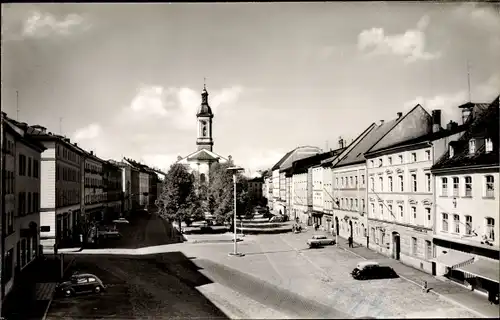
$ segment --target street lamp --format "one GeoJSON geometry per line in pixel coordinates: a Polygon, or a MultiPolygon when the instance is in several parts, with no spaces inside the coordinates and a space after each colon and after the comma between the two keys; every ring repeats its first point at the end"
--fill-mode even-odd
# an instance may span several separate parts
{"type": "Polygon", "coordinates": [[[234,230],[234,252],[230,252],[228,255],[233,256],[241,257],[245,255],[237,252],[237,231],[236,227],[237,211],[237,202],[236,181],[236,176],[237,172],[245,170],[241,167],[233,166],[235,167],[231,167],[227,168],[227,171],[231,172],[233,175],[234,196],[234,224],[233,222],[234,230]]]}

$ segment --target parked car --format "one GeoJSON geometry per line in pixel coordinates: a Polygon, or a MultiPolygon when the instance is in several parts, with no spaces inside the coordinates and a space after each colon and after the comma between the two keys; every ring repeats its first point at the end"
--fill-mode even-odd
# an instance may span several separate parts
{"type": "Polygon", "coordinates": [[[96,276],[92,274],[84,273],[79,274],[73,274],[68,281],[60,283],[56,286],[56,293],[61,294],[67,297],[82,293],[100,293],[106,289],[106,288],[102,281],[96,276]]]}
{"type": "Polygon", "coordinates": [[[315,248],[320,247],[326,245],[331,245],[335,244],[335,240],[324,235],[313,235],[313,237],[312,238],[307,240],[307,243],[310,248],[315,248]]]}
{"type": "Polygon", "coordinates": [[[122,217],[121,218],[111,221],[116,224],[129,224],[129,221],[126,219],[122,217]]]}
{"type": "Polygon", "coordinates": [[[271,217],[269,221],[270,222],[284,222],[284,217],[279,215],[277,215],[272,217],[271,217]]]}
{"type": "Polygon", "coordinates": [[[387,266],[380,266],[379,263],[371,261],[364,261],[358,263],[351,273],[352,277],[357,280],[378,279],[393,278],[397,278],[399,277],[395,271],[391,267],[387,266]]]}

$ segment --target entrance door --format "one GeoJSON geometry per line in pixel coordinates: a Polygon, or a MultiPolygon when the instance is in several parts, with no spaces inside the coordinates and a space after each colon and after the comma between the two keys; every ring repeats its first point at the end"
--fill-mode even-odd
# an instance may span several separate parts
{"type": "Polygon", "coordinates": [[[399,233],[395,232],[393,234],[393,258],[397,260],[400,260],[400,237],[399,233]]]}
{"type": "Polygon", "coordinates": [[[437,273],[436,268],[436,262],[432,262],[432,275],[435,276],[436,276],[437,273]]]}

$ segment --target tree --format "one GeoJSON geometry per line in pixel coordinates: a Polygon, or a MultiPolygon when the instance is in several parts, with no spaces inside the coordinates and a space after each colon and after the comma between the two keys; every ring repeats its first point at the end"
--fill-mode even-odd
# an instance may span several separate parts
{"type": "MultiPolygon", "coordinates": [[[[208,209],[218,222],[230,221],[233,217],[234,201],[233,178],[233,174],[226,169],[233,165],[230,163],[215,163],[211,166],[208,190],[208,209]]],[[[247,192],[248,186],[246,178],[238,173],[237,176],[237,212],[238,216],[247,214],[251,210],[247,192]]]]}
{"type": "Polygon", "coordinates": [[[162,193],[157,201],[160,215],[166,218],[170,221],[177,221],[180,229],[182,220],[189,225],[193,221],[195,221],[203,217],[203,212],[200,199],[195,191],[194,176],[181,164],[173,164],[166,175],[162,193]]]}

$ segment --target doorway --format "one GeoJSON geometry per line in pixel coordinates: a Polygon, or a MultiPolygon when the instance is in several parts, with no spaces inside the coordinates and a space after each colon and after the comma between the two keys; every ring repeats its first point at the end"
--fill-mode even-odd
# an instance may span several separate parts
{"type": "Polygon", "coordinates": [[[392,255],[394,259],[399,260],[400,260],[400,237],[399,233],[395,232],[394,231],[392,235],[393,241],[393,253],[392,255]]]}

